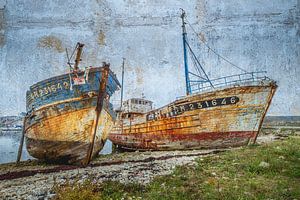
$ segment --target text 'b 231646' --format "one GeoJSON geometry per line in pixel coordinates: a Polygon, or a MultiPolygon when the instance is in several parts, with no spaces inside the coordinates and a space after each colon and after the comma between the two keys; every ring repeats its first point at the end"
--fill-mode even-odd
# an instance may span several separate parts
{"type": "Polygon", "coordinates": [[[147,121],[155,120],[179,115],[187,111],[190,111],[198,109],[203,109],[213,107],[229,105],[236,104],[238,101],[239,103],[239,98],[236,96],[232,96],[230,97],[218,98],[204,101],[194,102],[180,105],[176,106],[177,105],[170,107],[169,106],[170,112],[162,113],[161,109],[154,112],[149,113],[146,117],[147,121]]]}

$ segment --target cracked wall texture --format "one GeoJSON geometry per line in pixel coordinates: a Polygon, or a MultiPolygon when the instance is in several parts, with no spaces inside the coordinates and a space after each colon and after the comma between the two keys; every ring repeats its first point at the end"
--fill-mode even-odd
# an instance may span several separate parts
{"type": "MultiPolygon", "coordinates": [[[[100,66],[103,60],[110,62],[112,70],[120,77],[122,58],[126,57],[125,88],[125,98],[145,96],[154,102],[156,107],[161,106],[184,94],[185,92],[180,13],[179,8],[184,8],[195,31],[201,35],[201,39],[231,61],[249,71],[258,70],[268,70],[268,76],[278,82],[279,88],[269,112],[270,115],[300,115],[300,88],[299,83],[300,77],[299,42],[299,0],[274,0],[270,1],[256,0],[168,0],[164,1],[158,0],[115,0],[111,1],[101,0],[48,0],[40,1],[12,0],[8,1],[0,0],[0,64],[1,76],[0,89],[1,93],[0,102],[0,115],[13,115],[25,110],[25,93],[29,86],[40,80],[67,72],[65,48],[72,49],[78,41],[86,44],[84,51],[82,66],[87,65],[100,66]]],[[[194,45],[195,49],[209,76],[213,78],[223,75],[229,75],[241,72],[213,54],[202,46],[194,45]]],[[[190,39],[196,41],[195,34],[189,34],[190,39]]],[[[119,99],[118,92],[113,99],[119,99]]]]}

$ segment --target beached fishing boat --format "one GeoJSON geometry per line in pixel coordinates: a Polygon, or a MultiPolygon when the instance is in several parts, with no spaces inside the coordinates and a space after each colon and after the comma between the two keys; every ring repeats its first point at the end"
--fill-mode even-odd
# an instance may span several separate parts
{"type": "Polygon", "coordinates": [[[86,165],[102,148],[112,127],[115,117],[115,113],[109,101],[110,96],[119,88],[119,83],[115,75],[109,68],[109,64],[103,63],[103,67],[89,67],[84,70],[80,70],[78,66],[82,52],[83,44],[78,43],[76,47],[77,52],[76,56],[75,63],[71,64],[69,59],[70,73],[65,74],[47,79],[39,82],[31,86],[26,95],[26,102],[27,114],[24,121],[24,132],[27,150],[32,157],[52,162],[59,162],[69,164],[79,164],[86,165]]]}
{"type": "Polygon", "coordinates": [[[264,75],[265,72],[244,72],[241,74],[233,75],[211,80],[207,75],[191,47],[187,38],[185,12],[183,11],[181,16],[182,20],[184,60],[186,89],[186,96],[178,99],[160,108],[156,109],[152,109],[152,102],[144,99],[130,99],[122,103],[114,129],[111,132],[109,139],[118,147],[129,149],[152,150],[198,149],[207,148],[221,148],[241,146],[254,143],[261,128],[265,116],[277,87],[275,82],[264,75]],[[199,73],[197,74],[190,71],[188,64],[188,54],[191,55],[191,59],[199,73]]]}

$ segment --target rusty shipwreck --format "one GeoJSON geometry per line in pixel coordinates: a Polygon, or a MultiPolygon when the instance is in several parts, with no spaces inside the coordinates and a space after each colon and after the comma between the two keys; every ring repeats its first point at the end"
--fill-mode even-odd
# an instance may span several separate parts
{"type": "Polygon", "coordinates": [[[182,20],[184,60],[186,89],[186,96],[178,99],[158,109],[153,109],[151,101],[136,98],[128,100],[122,103],[115,126],[108,137],[113,143],[119,147],[127,149],[152,150],[198,149],[205,148],[220,148],[233,147],[251,144],[255,142],[262,125],[265,116],[277,87],[276,83],[264,75],[265,72],[245,72],[241,74],[233,75],[210,80],[188,42],[186,29],[185,12],[183,11],[181,16],[182,20]],[[188,52],[191,56],[191,60],[197,68],[198,74],[189,71],[188,60],[188,52]]]}
{"type": "Polygon", "coordinates": [[[86,67],[83,71],[78,67],[84,44],[78,43],[72,54],[71,58],[67,58],[70,69],[69,73],[47,79],[37,83],[31,86],[26,95],[26,104],[27,114],[24,121],[24,134],[26,142],[26,146],[29,154],[35,158],[53,162],[61,162],[67,164],[75,164],[86,165],[102,148],[113,125],[115,117],[115,113],[109,100],[111,95],[118,89],[120,85],[115,75],[109,68],[109,64],[103,63],[103,67],[86,67]],[[75,63],[70,63],[70,60],[77,50],[75,63]]]}

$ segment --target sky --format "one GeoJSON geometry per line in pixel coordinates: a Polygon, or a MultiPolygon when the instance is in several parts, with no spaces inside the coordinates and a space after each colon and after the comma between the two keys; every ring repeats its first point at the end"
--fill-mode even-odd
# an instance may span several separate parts
{"type": "MultiPolygon", "coordinates": [[[[248,71],[267,71],[269,77],[275,80],[279,86],[267,115],[300,115],[300,58],[299,4],[297,0],[286,1],[282,0],[265,1],[261,0],[168,0],[164,1],[128,0],[67,0],[63,1],[53,0],[36,1],[16,0],[0,0],[0,89],[1,93],[0,102],[0,115],[15,115],[26,110],[25,103],[25,95],[30,85],[47,78],[68,72],[65,48],[72,50],[78,41],[85,44],[81,66],[100,66],[103,61],[111,63],[111,68],[121,79],[121,70],[122,58],[126,58],[125,66],[124,99],[144,96],[155,103],[156,108],[162,106],[185,94],[180,8],[186,9],[187,18],[194,29],[209,46],[236,65],[248,71]]],[[[238,69],[225,62],[202,45],[198,45],[198,40],[188,26],[188,35],[195,51],[210,78],[241,73],[238,69]]],[[[117,104],[121,93],[117,92],[111,100],[117,104]]]]}

